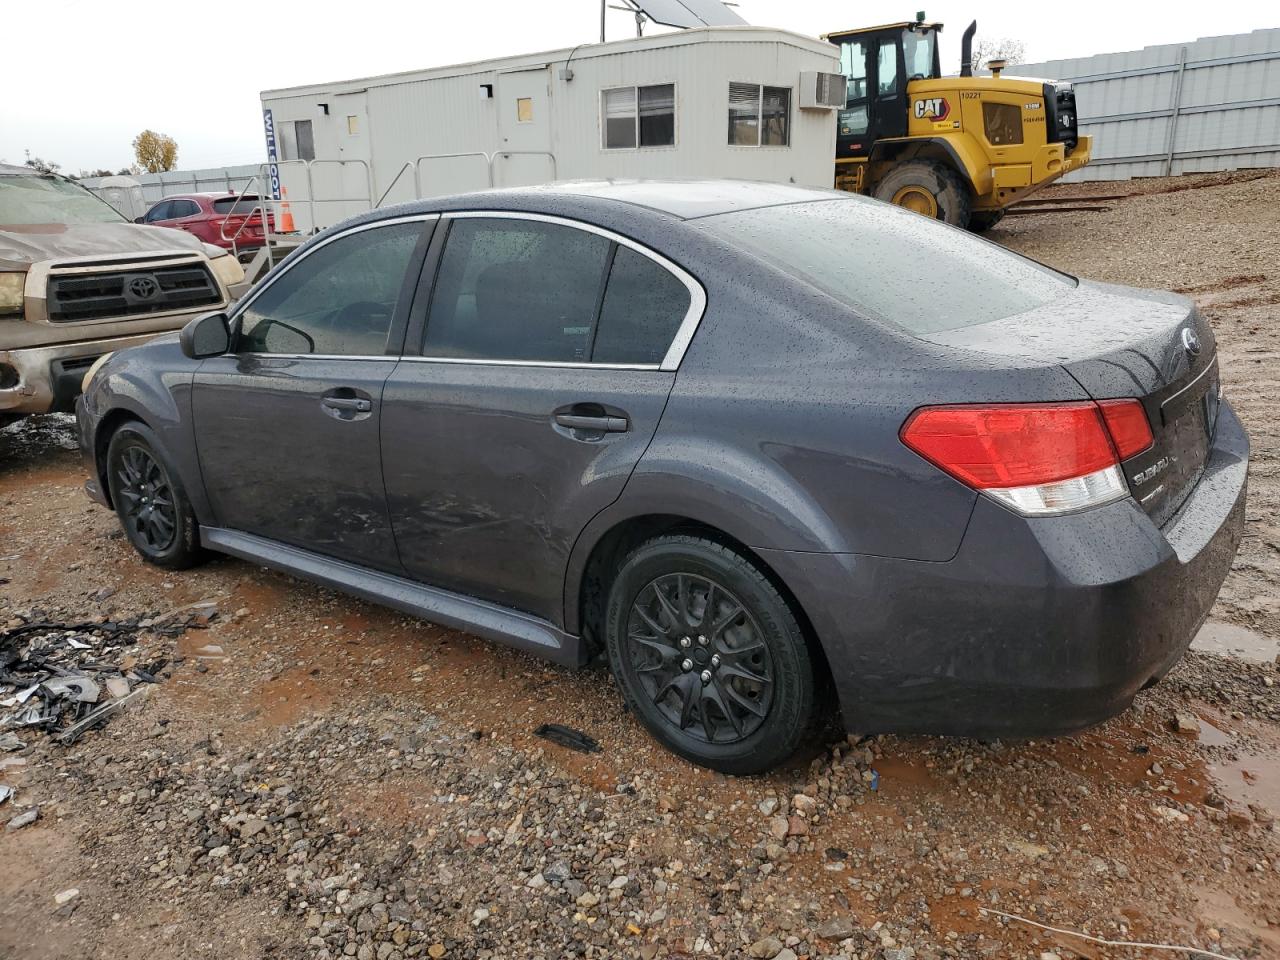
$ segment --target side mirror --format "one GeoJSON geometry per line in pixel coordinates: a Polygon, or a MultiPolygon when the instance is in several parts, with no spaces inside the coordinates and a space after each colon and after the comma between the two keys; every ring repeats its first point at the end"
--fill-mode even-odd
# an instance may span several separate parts
{"type": "Polygon", "coordinates": [[[180,331],[180,345],[185,356],[192,359],[202,359],[225,354],[230,348],[231,337],[228,316],[220,311],[202,315],[191,320],[180,331]]]}
{"type": "Polygon", "coordinates": [[[143,224],[145,221],[145,217],[143,216],[134,217],[132,222],[136,224],[143,224]]]}

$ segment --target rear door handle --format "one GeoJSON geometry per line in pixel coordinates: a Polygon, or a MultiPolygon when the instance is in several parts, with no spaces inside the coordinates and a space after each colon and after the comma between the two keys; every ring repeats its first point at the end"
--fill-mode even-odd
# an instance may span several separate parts
{"type": "Polygon", "coordinates": [[[371,400],[353,397],[326,396],[322,400],[322,404],[330,409],[346,411],[363,412],[370,412],[372,408],[371,400]]]}
{"type": "Polygon", "coordinates": [[[616,433],[625,432],[629,429],[629,421],[624,417],[575,415],[576,414],[556,414],[555,419],[556,424],[569,429],[608,432],[616,433]]]}

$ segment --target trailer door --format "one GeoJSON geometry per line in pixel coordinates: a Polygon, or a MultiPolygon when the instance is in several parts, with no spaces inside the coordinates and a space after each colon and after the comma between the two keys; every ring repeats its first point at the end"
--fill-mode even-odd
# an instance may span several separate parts
{"type": "Polygon", "coordinates": [[[498,187],[537,184],[555,179],[555,166],[551,157],[551,124],[549,71],[546,67],[498,74],[496,93],[500,150],[494,160],[494,185],[498,187]]]}

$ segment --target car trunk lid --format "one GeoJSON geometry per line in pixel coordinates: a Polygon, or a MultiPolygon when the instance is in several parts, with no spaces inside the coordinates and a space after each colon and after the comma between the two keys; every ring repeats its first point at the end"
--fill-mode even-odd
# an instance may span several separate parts
{"type": "Polygon", "coordinates": [[[1145,408],[1155,441],[1149,449],[1126,460],[1121,466],[1135,500],[1158,526],[1167,522],[1186,499],[1203,472],[1216,421],[1219,381],[1215,341],[1211,330],[1189,299],[1173,294],[1082,281],[1072,292],[1030,311],[993,322],[926,335],[922,338],[941,345],[1063,367],[1093,400],[1138,398],[1145,408]]]}

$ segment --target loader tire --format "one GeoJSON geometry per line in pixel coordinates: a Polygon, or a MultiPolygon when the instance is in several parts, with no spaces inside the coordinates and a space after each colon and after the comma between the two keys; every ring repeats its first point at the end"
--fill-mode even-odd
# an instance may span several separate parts
{"type": "Polygon", "coordinates": [[[972,199],[969,188],[951,168],[943,164],[929,161],[910,161],[891,170],[876,186],[873,194],[876,199],[891,203],[958,227],[965,228],[969,224],[972,199]]]}
{"type": "Polygon", "coordinates": [[[975,233],[983,233],[999,223],[1005,216],[1005,210],[990,211],[985,210],[981,211],[975,211],[970,214],[968,229],[975,233]]]}

